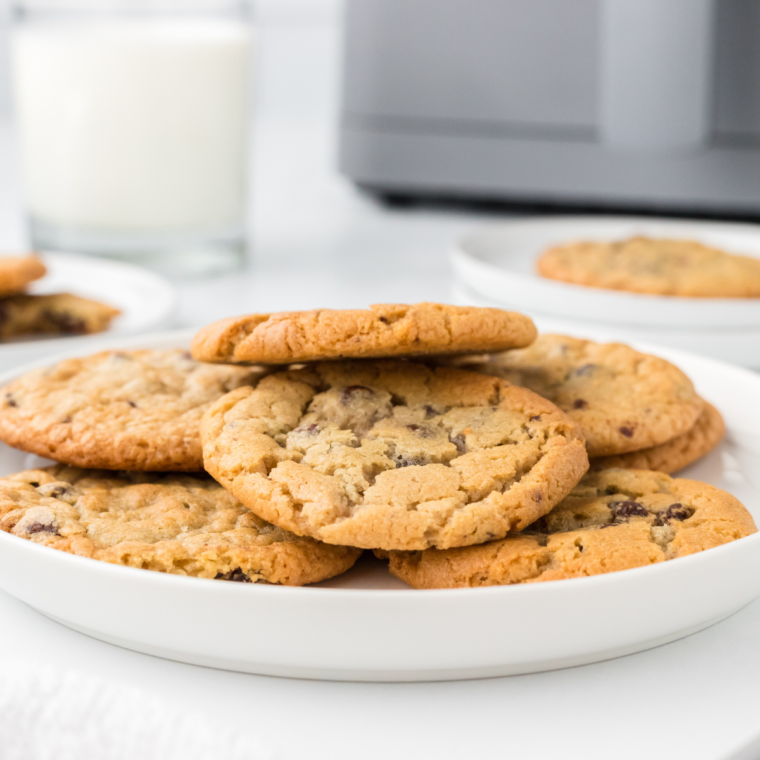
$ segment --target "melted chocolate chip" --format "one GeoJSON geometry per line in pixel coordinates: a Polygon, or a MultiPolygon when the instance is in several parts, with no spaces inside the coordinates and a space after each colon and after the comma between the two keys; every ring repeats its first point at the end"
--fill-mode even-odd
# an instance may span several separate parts
{"type": "Polygon", "coordinates": [[[365,392],[371,394],[373,393],[372,389],[359,385],[355,385],[351,386],[347,386],[342,390],[340,398],[342,404],[347,405],[357,393],[365,392]]]}
{"type": "Polygon", "coordinates": [[[389,320],[385,317],[383,316],[378,317],[379,321],[385,324],[389,324],[389,320]]]}
{"type": "Polygon", "coordinates": [[[305,426],[300,426],[293,431],[295,432],[304,434],[311,437],[316,436],[320,431],[320,426],[316,423],[312,423],[305,426]]]}
{"type": "Polygon", "coordinates": [[[63,419],[61,420],[60,424],[68,424],[72,422],[72,417],[69,415],[68,415],[63,419]]]}
{"type": "Polygon", "coordinates": [[[634,433],[634,429],[631,427],[623,426],[619,428],[620,433],[626,437],[630,438],[632,437],[634,433]]]}
{"type": "Polygon", "coordinates": [[[573,408],[577,410],[578,409],[583,409],[588,407],[588,402],[583,399],[576,399],[573,404],[573,408]]]}
{"type": "Polygon", "coordinates": [[[689,508],[685,507],[680,503],[674,503],[665,510],[658,513],[654,523],[657,526],[662,526],[669,523],[672,520],[679,521],[683,521],[687,519],[691,516],[692,512],[689,508]]]}
{"type": "Polygon", "coordinates": [[[591,374],[596,369],[597,365],[592,363],[588,363],[583,365],[575,370],[575,374],[578,376],[582,376],[591,374]]]}
{"type": "Polygon", "coordinates": [[[59,498],[64,495],[65,495],[71,491],[68,487],[60,485],[56,485],[51,487],[45,486],[39,488],[39,493],[43,496],[53,498],[59,498]]]}
{"type": "Polygon", "coordinates": [[[54,534],[57,534],[57,531],[54,525],[50,524],[44,524],[39,522],[35,522],[30,525],[26,528],[26,532],[30,534],[35,534],[43,532],[54,534]]]}
{"type": "Polygon", "coordinates": [[[417,457],[413,457],[405,455],[397,455],[392,458],[396,464],[396,468],[401,468],[411,466],[419,466],[427,463],[421,458],[417,457]]]}
{"type": "Polygon", "coordinates": [[[628,518],[634,516],[640,516],[644,517],[649,515],[648,510],[640,503],[633,501],[622,501],[620,502],[611,502],[608,506],[615,519],[622,518],[628,518]]]}
{"type": "Polygon", "coordinates": [[[66,311],[59,311],[47,310],[43,313],[43,317],[60,330],[61,333],[74,335],[75,334],[84,334],[88,331],[85,321],[66,311]]]}
{"type": "Polygon", "coordinates": [[[6,393],[5,396],[7,406],[12,407],[18,407],[18,403],[17,402],[13,397],[11,393],[6,393]]]}
{"type": "Polygon", "coordinates": [[[459,454],[464,454],[467,450],[465,435],[463,434],[458,434],[456,435],[450,435],[449,439],[455,446],[459,454]]]}
{"type": "Polygon", "coordinates": [[[237,568],[226,573],[218,573],[215,577],[215,579],[237,582],[248,583],[252,583],[250,577],[244,573],[241,568],[237,568]]]}
{"type": "Polygon", "coordinates": [[[425,405],[424,407],[426,420],[427,419],[429,419],[435,416],[437,416],[438,412],[431,406],[429,405],[425,405]]]}
{"type": "Polygon", "coordinates": [[[529,421],[541,421],[541,415],[536,415],[529,418],[529,421]]]}
{"type": "Polygon", "coordinates": [[[137,408],[137,404],[134,402],[130,400],[129,399],[126,403],[132,408],[137,408]]]}
{"type": "Polygon", "coordinates": [[[409,430],[417,435],[422,438],[430,438],[433,434],[431,430],[427,427],[422,425],[416,424],[411,424],[406,426],[408,430],[409,430]]]}

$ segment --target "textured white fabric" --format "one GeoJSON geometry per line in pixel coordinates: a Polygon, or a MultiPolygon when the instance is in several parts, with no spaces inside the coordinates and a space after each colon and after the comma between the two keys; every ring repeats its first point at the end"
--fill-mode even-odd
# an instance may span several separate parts
{"type": "Polygon", "coordinates": [[[3,662],[0,666],[0,760],[269,760],[275,756],[256,739],[213,726],[202,714],[188,712],[135,688],[111,683],[72,671],[46,669],[27,663],[9,665],[3,662]]]}

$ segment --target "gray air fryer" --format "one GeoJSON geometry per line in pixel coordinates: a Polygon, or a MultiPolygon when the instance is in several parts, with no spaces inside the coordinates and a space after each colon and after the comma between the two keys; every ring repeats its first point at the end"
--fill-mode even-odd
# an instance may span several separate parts
{"type": "Polygon", "coordinates": [[[346,0],[344,75],[340,144],[341,170],[356,183],[382,194],[464,197],[721,214],[760,215],[760,0],[346,0]]]}

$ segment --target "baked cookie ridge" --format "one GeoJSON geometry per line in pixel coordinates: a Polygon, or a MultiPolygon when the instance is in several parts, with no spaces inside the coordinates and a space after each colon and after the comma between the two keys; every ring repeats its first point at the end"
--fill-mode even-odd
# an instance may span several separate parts
{"type": "Polygon", "coordinates": [[[358,358],[410,357],[434,354],[456,354],[500,351],[528,345],[535,339],[536,331],[532,321],[524,315],[493,308],[463,307],[429,303],[410,305],[373,305],[369,309],[337,310],[326,309],[242,316],[225,319],[205,327],[195,337],[192,346],[193,357],[202,361],[265,364],[285,364],[358,358]]]}
{"type": "Polygon", "coordinates": [[[203,467],[200,437],[200,421],[205,408],[236,386],[255,384],[264,373],[262,369],[200,364],[184,349],[168,350],[108,351],[82,358],[67,359],[52,367],[33,371],[17,379],[0,391],[0,440],[16,448],[77,467],[123,470],[168,471],[201,471],[203,467]]]}
{"type": "Polygon", "coordinates": [[[662,444],[690,430],[703,412],[704,402],[697,394],[691,381],[680,369],[664,359],[639,352],[624,344],[595,342],[562,335],[543,334],[530,347],[493,356],[486,361],[471,363],[469,359],[462,359],[458,366],[498,376],[512,383],[526,387],[553,402],[581,427],[590,458],[627,453],[662,444]]]}
{"type": "Polygon", "coordinates": [[[579,480],[589,465],[579,428],[553,404],[531,392],[495,378],[453,368],[432,368],[411,362],[389,360],[373,362],[327,362],[302,369],[270,374],[254,388],[238,388],[216,402],[203,417],[202,430],[205,469],[260,517],[300,535],[307,535],[331,543],[365,548],[414,549],[468,545],[483,542],[523,528],[548,512],[579,480]]]}
{"type": "Polygon", "coordinates": [[[388,559],[390,572],[414,588],[468,588],[480,586],[507,585],[578,578],[657,564],[722,545],[757,532],[753,519],[741,503],[731,495],[712,486],[694,481],[671,478],[663,473],[639,470],[610,469],[588,474],[558,506],[528,530],[486,544],[442,551],[433,549],[419,552],[376,552],[382,559],[388,559]]]}
{"type": "Polygon", "coordinates": [[[60,465],[40,470],[27,471],[0,480],[0,530],[54,549],[118,565],[194,577],[255,583],[260,582],[297,586],[324,580],[349,570],[360,554],[360,550],[328,545],[284,531],[261,520],[208,476],[144,473],[119,473],[81,470],[60,465]]]}

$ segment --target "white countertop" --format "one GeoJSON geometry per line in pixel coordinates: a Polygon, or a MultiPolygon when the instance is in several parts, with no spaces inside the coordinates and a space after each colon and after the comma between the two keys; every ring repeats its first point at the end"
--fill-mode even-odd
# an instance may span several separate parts
{"type": "MultiPolygon", "coordinates": [[[[677,758],[716,760],[760,730],[757,701],[760,690],[760,603],[755,603],[714,627],[673,644],[605,663],[542,674],[477,681],[423,684],[356,684],[301,681],[244,675],[190,666],[137,654],[81,635],[45,618],[10,597],[0,593],[0,674],[8,661],[28,661],[70,669],[138,687],[180,706],[207,714],[215,723],[260,734],[281,758],[328,757],[338,760],[434,757],[441,759],[488,756],[606,760],[677,758]]],[[[334,172],[333,133],[337,92],[338,37],[334,25],[318,15],[307,23],[292,22],[264,30],[253,202],[255,261],[248,272],[210,280],[179,282],[183,300],[178,324],[193,325],[233,313],[288,308],[363,306],[370,302],[449,300],[448,246],[461,232],[486,215],[416,209],[386,210],[358,194],[334,172]]],[[[24,245],[19,196],[10,166],[12,142],[8,126],[0,126],[0,248],[24,245]]]]}

